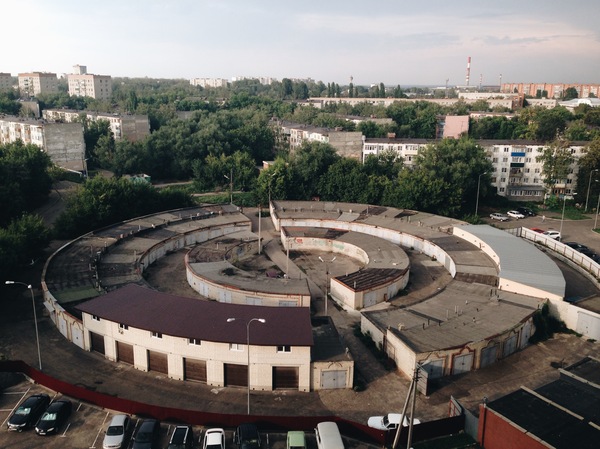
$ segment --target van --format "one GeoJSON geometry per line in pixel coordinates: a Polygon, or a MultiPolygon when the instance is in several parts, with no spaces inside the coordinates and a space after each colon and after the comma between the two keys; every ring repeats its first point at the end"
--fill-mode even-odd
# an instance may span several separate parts
{"type": "Polygon", "coordinates": [[[317,426],[315,429],[315,433],[318,449],[344,449],[343,441],[337,425],[335,422],[322,422],[317,424],[317,426]]]}
{"type": "Polygon", "coordinates": [[[304,431],[288,431],[286,441],[286,449],[306,449],[306,442],[305,435],[304,431]]]}

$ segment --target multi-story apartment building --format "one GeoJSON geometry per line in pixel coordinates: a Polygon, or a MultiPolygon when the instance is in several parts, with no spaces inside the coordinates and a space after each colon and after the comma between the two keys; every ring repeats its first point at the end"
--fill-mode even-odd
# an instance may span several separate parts
{"type": "Polygon", "coordinates": [[[361,132],[351,132],[338,129],[321,128],[308,125],[279,121],[273,121],[272,125],[278,128],[283,138],[289,143],[291,151],[293,151],[305,142],[321,142],[331,144],[341,156],[361,160],[362,156],[363,140],[363,136],[361,132]]]}
{"type": "Polygon", "coordinates": [[[580,84],[552,83],[503,83],[501,86],[501,92],[506,93],[517,93],[534,97],[545,94],[546,98],[562,98],[564,93],[567,89],[572,87],[576,89],[579,98],[585,98],[590,97],[591,94],[596,97],[600,97],[600,84],[580,84]]]}
{"type": "MultiPolygon", "coordinates": [[[[480,98],[444,98],[440,99],[426,98],[352,98],[341,97],[339,98],[334,97],[311,97],[305,104],[318,108],[322,108],[328,104],[345,103],[353,105],[368,103],[377,106],[387,107],[396,102],[428,102],[444,106],[452,106],[459,102],[463,102],[467,104],[471,104],[481,100],[480,98]]],[[[490,98],[486,100],[490,108],[506,108],[512,110],[522,106],[522,102],[519,96],[512,96],[507,98],[490,98]]]]}
{"type": "Polygon", "coordinates": [[[22,97],[33,97],[40,94],[53,93],[58,93],[58,79],[55,73],[35,72],[30,73],[22,73],[18,74],[18,83],[20,92],[22,97]]]}
{"type": "MultiPolygon", "coordinates": [[[[561,181],[554,186],[553,192],[548,192],[544,183],[543,164],[536,159],[541,154],[546,145],[531,141],[519,140],[481,140],[476,143],[484,148],[493,167],[493,171],[490,175],[492,185],[496,187],[499,195],[518,200],[543,201],[545,194],[560,194],[571,195],[576,189],[577,184],[578,160],[584,153],[585,142],[575,142],[571,144],[570,148],[575,160],[571,166],[567,178],[561,181]]],[[[407,167],[414,166],[416,156],[420,150],[436,141],[423,139],[380,139],[368,138],[364,140],[363,153],[363,163],[367,156],[390,152],[397,154],[407,167]]]]}
{"type": "Polygon", "coordinates": [[[26,144],[32,144],[37,146],[47,153],[55,164],[63,168],[83,173],[85,169],[85,145],[83,133],[83,127],[81,123],[48,123],[43,120],[32,120],[11,116],[0,116],[0,144],[8,144],[20,140],[26,144]]]}
{"type": "Polygon", "coordinates": [[[86,111],[80,111],[61,109],[47,109],[43,111],[43,116],[47,121],[68,123],[77,122],[81,122],[84,117],[91,121],[104,120],[108,121],[115,140],[127,139],[132,142],[143,140],[150,134],[150,123],[147,115],[129,115],[105,114],[86,111]]]}
{"type": "Polygon", "coordinates": [[[110,101],[112,94],[112,80],[110,76],[103,75],[87,74],[87,66],[75,65],[74,68],[74,74],[67,74],[69,96],[83,96],[106,101],[110,101]]]}
{"type": "Polygon", "coordinates": [[[228,80],[221,78],[194,78],[189,81],[192,86],[199,86],[204,88],[209,87],[213,88],[222,87],[226,87],[228,84],[228,80]]]}
{"type": "Polygon", "coordinates": [[[12,77],[10,73],[0,73],[0,92],[4,92],[12,90],[13,84],[12,77]]]}

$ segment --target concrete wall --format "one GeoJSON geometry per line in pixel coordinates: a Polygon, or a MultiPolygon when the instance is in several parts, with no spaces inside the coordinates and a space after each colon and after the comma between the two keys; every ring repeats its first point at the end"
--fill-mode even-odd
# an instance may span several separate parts
{"type": "Polygon", "coordinates": [[[83,127],[81,123],[48,123],[44,125],[44,148],[54,163],[60,166],[64,166],[70,163],[78,163],[83,170],[83,162],[85,158],[85,145],[83,131],[83,127]]]}

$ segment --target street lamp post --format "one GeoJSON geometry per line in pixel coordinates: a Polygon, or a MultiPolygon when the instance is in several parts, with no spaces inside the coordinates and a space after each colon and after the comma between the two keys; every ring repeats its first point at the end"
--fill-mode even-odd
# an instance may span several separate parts
{"type": "Polygon", "coordinates": [[[333,262],[337,259],[334,257],[330,260],[329,261],[325,260],[320,256],[319,255],[319,260],[324,263],[325,263],[326,273],[325,300],[324,298],[325,306],[325,314],[327,317],[328,313],[328,295],[329,279],[329,275],[328,264],[333,262]]]}
{"type": "Polygon", "coordinates": [[[476,201],[475,216],[477,216],[478,212],[479,195],[480,191],[480,185],[481,177],[486,174],[488,173],[486,171],[478,176],[478,180],[477,191],[476,201]]]}
{"type": "MultiPolygon", "coordinates": [[[[565,193],[563,196],[563,206],[561,218],[560,228],[559,232],[560,236],[561,241],[562,239],[562,231],[564,219],[566,203],[567,196],[565,193]]],[[[573,193],[573,196],[577,195],[575,194],[577,193],[573,193]]]]}
{"type": "MultiPolygon", "coordinates": [[[[266,320],[262,318],[252,318],[246,323],[247,331],[247,414],[250,415],[250,324],[255,321],[265,324],[266,320]]],[[[229,323],[237,320],[236,318],[228,318],[227,321],[229,323]]]]}
{"type": "Polygon", "coordinates": [[[14,284],[18,284],[22,285],[26,287],[30,290],[32,302],[34,319],[36,338],[38,356],[39,368],[42,372],[42,364],[40,346],[39,336],[36,311],[35,304],[34,291],[33,293],[32,285],[17,281],[8,280],[4,283],[8,285],[14,284]]]}
{"type": "Polygon", "coordinates": [[[233,204],[232,198],[233,188],[233,170],[231,167],[230,172],[230,176],[228,176],[224,174],[224,177],[229,180],[230,184],[230,204],[233,204]]]}
{"type": "Polygon", "coordinates": [[[600,193],[599,193],[597,206],[596,208],[595,215],[594,228],[592,229],[596,229],[597,228],[597,224],[598,216],[600,205],[600,193]]]}
{"type": "Polygon", "coordinates": [[[585,212],[587,213],[588,208],[589,198],[590,193],[591,185],[593,174],[594,172],[598,172],[598,169],[595,169],[590,171],[589,179],[588,183],[587,196],[586,194],[585,212]]]}

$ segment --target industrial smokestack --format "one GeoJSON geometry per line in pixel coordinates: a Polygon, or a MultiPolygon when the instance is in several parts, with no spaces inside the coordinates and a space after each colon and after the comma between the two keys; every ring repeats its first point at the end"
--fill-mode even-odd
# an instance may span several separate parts
{"type": "Polygon", "coordinates": [[[466,86],[469,86],[470,78],[470,71],[471,61],[471,57],[469,56],[467,61],[466,76],[466,86]]]}

